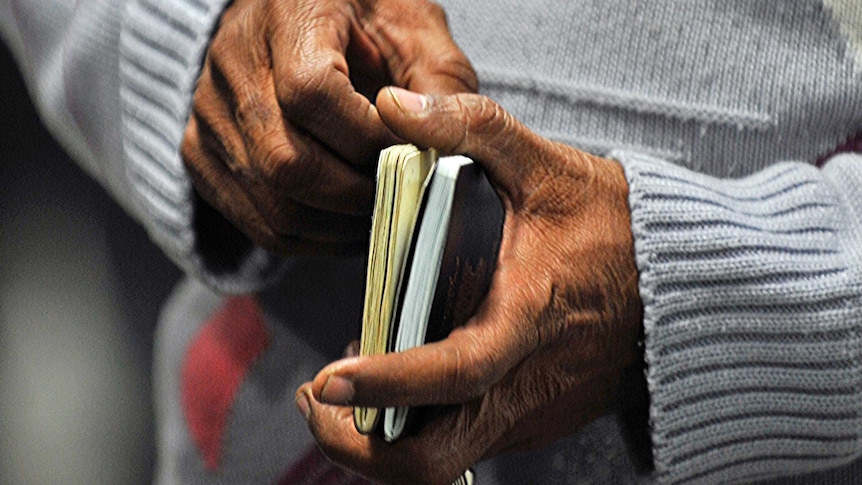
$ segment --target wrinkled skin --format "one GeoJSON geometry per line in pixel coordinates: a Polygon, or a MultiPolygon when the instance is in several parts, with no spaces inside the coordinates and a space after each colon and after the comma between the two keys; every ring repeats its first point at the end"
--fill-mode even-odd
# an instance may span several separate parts
{"type": "Polygon", "coordinates": [[[422,146],[434,146],[448,153],[466,153],[485,168],[505,205],[506,217],[498,265],[488,296],[475,317],[444,340],[401,353],[368,357],[350,357],[331,364],[297,391],[297,405],[322,449],[335,463],[382,482],[447,484],[480,459],[507,452],[539,447],[570,434],[609,410],[622,369],[636,361],[636,338],[642,318],[627,201],[628,188],[621,165],[539,137],[485,97],[474,95],[421,97],[395,88],[382,90],[376,102],[383,121],[398,137],[422,146]],[[412,436],[390,444],[376,437],[359,435],[353,428],[351,406],[411,406],[428,404],[448,405],[444,414],[412,436]]]}
{"type": "Polygon", "coordinates": [[[452,41],[442,9],[428,0],[237,0],[227,8],[213,37],[193,99],[193,108],[182,145],[182,157],[199,195],[251,239],[266,248],[286,253],[309,252],[338,253],[353,252],[366,243],[374,190],[374,163],[380,149],[398,141],[396,136],[383,124],[368,97],[388,83],[427,93],[475,92],[478,83],[469,61],[452,41]]]}

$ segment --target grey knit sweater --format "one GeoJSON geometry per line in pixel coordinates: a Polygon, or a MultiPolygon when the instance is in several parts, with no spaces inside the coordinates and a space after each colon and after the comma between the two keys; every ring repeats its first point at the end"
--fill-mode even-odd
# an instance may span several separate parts
{"type": "MultiPolygon", "coordinates": [[[[642,298],[655,478],[663,482],[737,482],[796,475],[819,483],[862,483],[861,467],[841,468],[862,453],[862,156],[833,154],[852,145],[862,129],[862,5],[853,0],[746,1],[445,0],[454,36],[477,67],[483,91],[543,135],[620,160],[627,173],[642,298]],[[839,466],[831,475],[804,474],[839,466]]],[[[244,251],[226,255],[205,240],[195,221],[200,208],[178,154],[192,91],[207,42],[226,0],[125,0],[82,2],[54,0],[0,0],[1,32],[18,59],[44,120],[69,151],[148,230],[154,241],[188,273],[217,291],[240,292],[271,288],[263,297],[269,321],[289,321],[292,310],[279,289],[297,287],[299,262],[278,258],[250,244],[244,251]]],[[[614,425],[599,424],[541,454],[494,461],[479,478],[502,483],[612,483],[645,479],[613,468],[617,459],[595,447],[619,448],[614,425]]],[[[161,475],[165,481],[218,479],[218,475],[193,475],[193,458],[177,458],[184,438],[174,429],[162,430],[161,475]]],[[[193,334],[174,316],[207,311],[214,304],[204,299],[189,303],[175,300],[162,333],[163,354],[182,353],[167,336],[193,334]]],[[[273,480],[281,465],[247,463],[227,481],[273,480]]],[[[155,378],[172,384],[172,361],[166,357],[155,378]]],[[[162,427],[172,427],[176,404],[163,403],[162,427]]],[[[167,383],[162,398],[170,401],[176,394],[167,383]]],[[[252,456],[266,461],[266,444],[252,456]]]]}

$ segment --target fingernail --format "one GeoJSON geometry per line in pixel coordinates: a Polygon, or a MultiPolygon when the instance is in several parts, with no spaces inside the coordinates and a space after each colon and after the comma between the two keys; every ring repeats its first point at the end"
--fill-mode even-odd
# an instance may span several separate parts
{"type": "Polygon", "coordinates": [[[336,376],[329,376],[322,389],[320,397],[320,401],[332,404],[348,404],[353,397],[354,393],[354,388],[352,382],[344,378],[336,376]]]}
{"type": "Polygon", "coordinates": [[[416,113],[422,113],[427,107],[428,103],[428,99],[426,96],[397,87],[391,86],[387,88],[387,89],[400,109],[405,112],[416,113]]]}
{"type": "Polygon", "coordinates": [[[308,397],[305,392],[301,392],[296,395],[295,399],[295,403],[298,409],[307,421],[310,417],[310,403],[308,397]]]}

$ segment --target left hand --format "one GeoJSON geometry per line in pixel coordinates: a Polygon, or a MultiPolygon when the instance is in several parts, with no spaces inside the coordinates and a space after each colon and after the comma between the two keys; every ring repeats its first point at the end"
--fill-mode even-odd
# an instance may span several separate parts
{"type": "Polygon", "coordinates": [[[234,0],[224,11],[207,52],[196,88],[181,150],[184,163],[199,196],[259,246],[283,253],[354,253],[366,246],[374,194],[374,172],[379,150],[398,141],[384,125],[366,94],[372,95],[388,82],[416,90],[436,93],[475,92],[477,80],[470,63],[451,38],[442,7],[427,0],[234,0]]]}
{"type": "Polygon", "coordinates": [[[382,90],[376,102],[383,121],[398,137],[418,145],[438,147],[443,153],[465,153],[484,167],[504,203],[506,217],[498,263],[489,294],[475,317],[444,340],[400,353],[343,359],[328,366],[297,391],[297,406],[306,414],[312,432],[325,453],[338,464],[385,483],[449,483],[477,461],[500,453],[544,446],[608,412],[621,370],[636,360],[636,338],[642,317],[627,201],[628,189],[621,165],[539,137],[487,98],[476,95],[424,97],[396,88],[382,90]],[[352,420],[352,405],[380,407],[393,406],[448,405],[445,413],[416,433],[392,444],[356,433],[352,420]]]}

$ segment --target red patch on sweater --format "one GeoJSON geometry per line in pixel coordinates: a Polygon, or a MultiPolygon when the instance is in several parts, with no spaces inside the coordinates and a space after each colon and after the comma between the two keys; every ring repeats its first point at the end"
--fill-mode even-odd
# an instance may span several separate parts
{"type": "Polygon", "coordinates": [[[214,470],[218,468],[221,458],[223,442],[223,433],[227,425],[228,416],[237,392],[249,369],[266,348],[269,336],[257,301],[252,296],[229,297],[222,308],[210,317],[191,342],[181,369],[181,404],[192,440],[202,453],[207,469],[214,470]]]}

